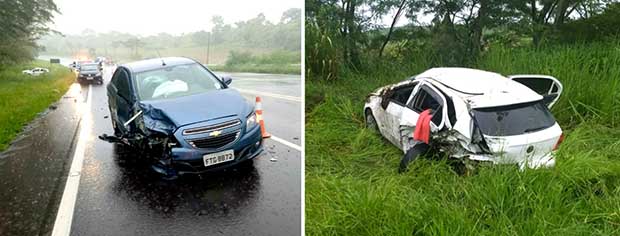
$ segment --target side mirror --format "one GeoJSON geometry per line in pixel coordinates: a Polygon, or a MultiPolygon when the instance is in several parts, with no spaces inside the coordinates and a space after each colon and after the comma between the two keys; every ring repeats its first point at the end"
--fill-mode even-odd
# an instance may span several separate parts
{"type": "Polygon", "coordinates": [[[225,85],[230,85],[232,81],[232,77],[229,75],[224,75],[220,76],[220,77],[223,83],[227,84],[225,85]]]}

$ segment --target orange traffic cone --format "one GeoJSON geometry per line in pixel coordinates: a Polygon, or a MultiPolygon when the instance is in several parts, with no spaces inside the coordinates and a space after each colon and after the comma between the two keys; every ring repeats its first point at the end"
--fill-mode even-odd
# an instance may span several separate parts
{"type": "Polygon", "coordinates": [[[262,138],[270,138],[271,136],[272,135],[267,132],[266,133],[264,122],[262,115],[262,105],[261,98],[257,96],[256,99],[256,117],[259,123],[261,131],[262,138]]]}

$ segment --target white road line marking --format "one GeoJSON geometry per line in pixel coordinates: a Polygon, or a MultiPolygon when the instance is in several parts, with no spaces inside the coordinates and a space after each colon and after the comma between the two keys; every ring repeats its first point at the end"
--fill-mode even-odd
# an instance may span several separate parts
{"type": "Polygon", "coordinates": [[[79,185],[85,150],[85,145],[90,134],[91,118],[91,112],[90,110],[92,98],[92,85],[89,85],[86,103],[82,107],[82,116],[79,129],[79,134],[72,162],[58,211],[55,221],[52,236],[68,236],[70,233],[72,221],[79,185]]]}
{"type": "Polygon", "coordinates": [[[277,81],[299,81],[299,78],[233,78],[236,79],[235,83],[247,81],[258,82],[277,81]]]}
{"type": "Polygon", "coordinates": [[[276,98],[293,101],[297,102],[301,102],[301,98],[299,97],[278,94],[265,92],[261,92],[252,90],[243,89],[232,87],[242,93],[257,95],[266,96],[276,98]]]}
{"type": "Polygon", "coordinates": [[[278,142],[295,149],[301,152],[302,150],[301,146],[294,144],[285,140],[272,135],[270,138],[271,139],[278,142]]]}

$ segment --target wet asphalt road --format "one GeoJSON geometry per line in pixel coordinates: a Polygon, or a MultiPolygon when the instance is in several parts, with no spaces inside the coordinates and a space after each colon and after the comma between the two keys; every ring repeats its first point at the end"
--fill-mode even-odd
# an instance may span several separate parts
{"type": "MultiPolygon", "coordinates": [[[[86,142],[85,155],[71,229],[71,235],[298,235],[301,231],[301,175],[302,161],[300,151],[271,139],[265,141],[265,150],[252,164],[202,176],[188,176],[175,181],[164,181],[155,177],[141,158],[141,154],[125,148],[99,140],[97,136],[104,133],[112,134],[105,85],[92,85],[91,115],[92,122],[86,142]]],[[[233,76],[232,87],[245,90],[242,94],[250,101],[254,101],[253,91],[291,97],[266,96],[262,94],[264,116],[268,132],[275,136],[297,145],[301,144],[301,102],[289,98],[301,97],[301,82],[299,76],[244,74],[228,73],[233,76]]],[[[23,228],[31,227],[38,234],[47,234],[51,231],[66,177],[50,178],[48,185],[60,185],[48,191],[49,197],[40,197],[36,199],[51,199],[42,204],[48,209],[39,209],[45,213],[33,213],[43,223],[24,224],[23,228]]],[[[66,155],[67,160],[55,160],[55,175],[67,176],[71,155],[66,155]]],[[[75,103],[84,102],[88,92],[88,84],[80,87],[82,98],[75,103]]],[[[105,68],[105,83],[109,81],[113,68],[105,68]]],[[[14,233],[20,231],[7,224],[3,231],[14,233]]],[[[3,199],[18,201],[15,196],[5,192],[3,199]]],[[[51,121],[49,125],[62,127],[64,121],[51,121]]],[[[62,151],[61,147],[45,145],[54,152],[62,151]]],[[[28,189],[27,182],[18,187],[28,189]]],[[[29,203],[20,203],[22,207],[27,208],[29,203]]],[[[0,234],[5,225],[0,222],[0,234]]],[[[6,216],[14,221],[16,216],[6,216]]],[[[51,135],[37,138],[52,138],[51,135]]],[[[23,194],[37,194],[32,191],[23,194]]],[[[19,184],[11,183],[13,187],[19,184]]]]}

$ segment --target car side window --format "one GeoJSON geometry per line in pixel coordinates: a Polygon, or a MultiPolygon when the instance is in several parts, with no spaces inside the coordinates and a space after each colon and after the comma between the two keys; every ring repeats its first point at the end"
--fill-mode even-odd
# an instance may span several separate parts
{"type": "Polygon", "coordinates": [[[403,106],[407,103],[407,99],[408,100],[415,85],[409,85],[396,89],[392,95],[391,94],[390,100],[403,106]]]}
{"type": "Polygon", "coordinates": [[[115,73],[112,80],[112,83],[116,88],[119,95],[129,100],[130,96],[129,82],[128,73],[123,69],[121,69],[115,73]]]}
{"type": "Polygon", "coordinates": [[[429,88],[423,85],[417,93],[412,101],[408,106],[410,108],[419,113],[423,112],[424,110],[431,109],[433,116],[432,121],[435,125],[439,125],[443,118],[441,114],[443,107],[442,101],[440,100],[440,96],[433,91],[429,88]]]}

